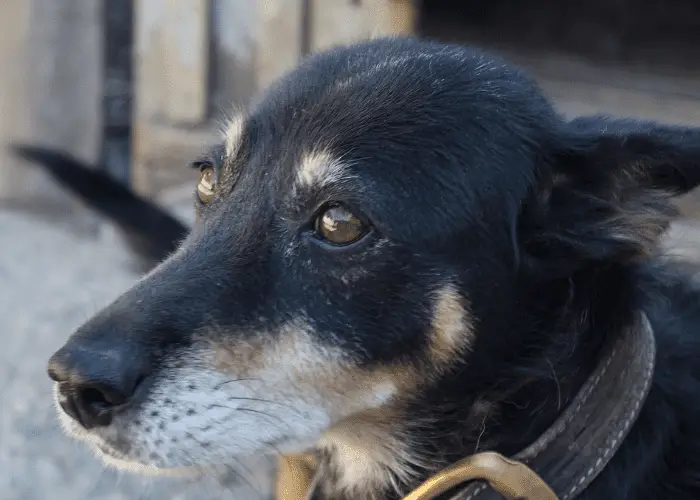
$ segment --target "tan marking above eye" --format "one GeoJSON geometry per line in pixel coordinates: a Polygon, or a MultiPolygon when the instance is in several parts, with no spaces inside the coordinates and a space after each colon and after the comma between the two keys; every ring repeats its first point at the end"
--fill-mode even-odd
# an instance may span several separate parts
{"type": "Polygon", "coordinates": [[[210,166],[204,166],[201,170],[197,188],[197,192],[199,199],[202,203],[209,203],[213,198],[215,194],[215,180],[216,174],[214,168],[210,166]]]}
{"type": "Polygon", "coordinates": [[[367,228],[361,220],[345,207],[337,205],[325,210],[316,220],[315,229],[318,236],[331,243],[338,245],[347,245],[361,238],[365,233],[367,228]]]}

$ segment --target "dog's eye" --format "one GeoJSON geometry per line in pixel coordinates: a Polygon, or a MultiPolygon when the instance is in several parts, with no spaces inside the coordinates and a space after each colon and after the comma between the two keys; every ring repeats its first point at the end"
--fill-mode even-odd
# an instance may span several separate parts
{"type": "Polygon", "coordinates": [[[362,237],[366,232],[367,228],[363,222],[349,210],[341,205],[335,205],[328,208],[319,215],[315,223],[315,231],[318,237],[336,245],[347,245],[356,241],[362,237]]]}
{"type": "Polygon", "coordinates": [[[216,175],[215,170],[211,165],[204,165],[201,169],[197,189],[197,193],[199,200],[203,203],[208,203],[213,199],[215,192],[215,179],[216,175]]]}

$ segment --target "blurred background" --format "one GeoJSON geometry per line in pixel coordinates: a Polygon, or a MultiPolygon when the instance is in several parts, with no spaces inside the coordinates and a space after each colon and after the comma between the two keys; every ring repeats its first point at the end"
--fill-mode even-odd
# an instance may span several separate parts
{"type": "MultiPolygon", "coordinates": [[[[253,95],[311,51],[379,34],[412,33],[425,38],[473,44],[500,54],[530,70],[563,113],[572,115],[600,112],[656,119],[664,122],[700,125],[700,3],[692,0],[453,0],[416,2],[406,0],[3,0],[0,6],[0,485],[0,500],[232,499],[269,499],[269,464],[247,464],[243,479],[224,475],[204,484],[140,478],[108,471],[83,448],[62,435],[51,406],[49,379],[45,375],[45,361],[76,327],[127,287],[166,253],[192,222],[191,197],[195,177],[184,165],[215,140],[223,117],[247,103],[253,95]]],[[[683,215],[667,236],[668,252],[695,261],[700,247],[700,197],[694,192],[679,202],[683,215]]]]}

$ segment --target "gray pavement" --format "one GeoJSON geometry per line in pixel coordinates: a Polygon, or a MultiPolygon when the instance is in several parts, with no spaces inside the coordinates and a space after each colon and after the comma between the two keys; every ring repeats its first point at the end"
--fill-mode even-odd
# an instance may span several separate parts
{"type": "MultiPolygon", "coordinates": [[[[137,279],[126,253],[115,234],[104,230],[97,236],[71,228],[71,221],[0,209],[0,500],[190,500],[231,499],[256,500],[269,494],[269,480],[264,475],[247,478],[252,487],[230,485],[231,477],[214,478],[194,483],[134,476],[106,469],[83,445],[70,440],[62,434],[51,406],[50,383],[45,371],[46,360],[69,334],[94,312],[114,298],[137,279]],[[257,495],[254,490],[264,491],[264,495],[257,495]]],[[[175,196],[175,206],[187,219],[191,216],[188,204],[182,202],[182,196],[175,196]]]]}

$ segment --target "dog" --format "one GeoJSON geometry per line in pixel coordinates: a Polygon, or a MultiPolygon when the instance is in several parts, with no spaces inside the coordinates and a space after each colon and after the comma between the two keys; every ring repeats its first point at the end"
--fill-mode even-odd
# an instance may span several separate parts
{"type": "Polygon", "coordinates": [[[221,144],[193,163],[200,176],[196,189],[196,223],[178,249],[125,293],[81,326],[51,358],[48,367],[60,420],[67,433],[90,444],[110,464],[136,472],[186,474],[260,454],[311,454],[317,464],[307,497],[314,500],[399,499],[456,468],[476,475],[421,498],[700,499],[700,292],[687,273],[664,258],[658,243],[675,214],[673,198],[700,185],[700,129],[603,116],[563,119],[524,71],[475,48],[393,36],[337,47],[307,57],[228,124],[221,144]],[[514,487],[537,483],[548,496],[508,494],[508,486],[523,470],[526,478],[514,487]]]}

